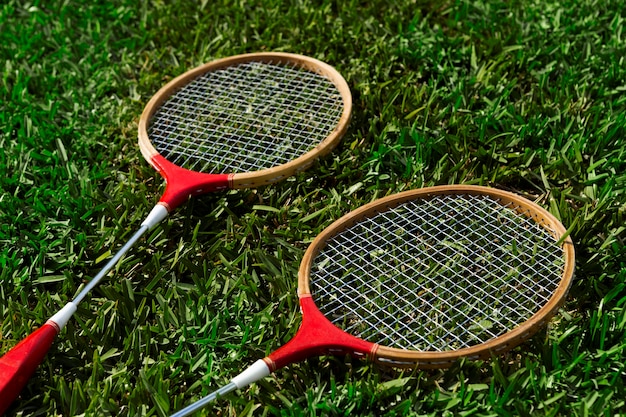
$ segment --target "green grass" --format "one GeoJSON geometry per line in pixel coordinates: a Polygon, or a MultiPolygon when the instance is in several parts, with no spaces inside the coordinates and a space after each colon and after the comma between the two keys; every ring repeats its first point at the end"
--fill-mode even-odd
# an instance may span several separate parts
{"type": "Polygon", "coordinates": [[[611,415],[626,413],[626,231],[626,12],[619,0],[474,2],[464,1],[236,1],[180,1],[25,2],[9,0],[0,5],[0,185],[0,352],[4,352],[57,311],[134,231],[162,192],[162,181],[143,160],[136,144],[136,124],[144,105],[165,81],[205,61],[238,53],[275,50],[307,54],[332,64],[346,77],[354,95],[354,115],[350,130],[337,150],[304,173],[271,187],[205,196],[189,202],[139,244],[80,308],[7,415],[167,415],[223,384],[246,366],[289,340],[299,323],[295,290],[297,268],[306,245],[331,221],[370,200],[406,189],[446,183],[484,184],[514,191],[539,202],[570,227],[577,252],[576,279],[566,304],[547,329],[506,355],[482,362],[463,361],[444,371],[396,371],[346,358],[312,358],[220,401],[205,413],[226,416],[263,415],[611,415]]]}

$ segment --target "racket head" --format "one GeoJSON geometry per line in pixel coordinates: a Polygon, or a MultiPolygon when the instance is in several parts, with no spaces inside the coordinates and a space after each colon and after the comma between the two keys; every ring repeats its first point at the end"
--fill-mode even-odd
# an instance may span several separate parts
{"type": "Polygon", "coordinates": [[[216,60],[192,69],[175,78],[159,90],[147,104],[139,120],[139,144],[143,157],[162,173],[170,166],[202,174],[228,176],[229,188],[250,188],[273,183],[307,168],[318,158],[328,153],[336,146],[348,127],[352,109],[352,97],[346,81],[334,68],[319,60],[298,54],[269,52],[238,55],[216,60]]]}
{"type": "Polygon", "coordinates": [[[512,348],[526,340],[547,323],[564,301],[572,280],[575,260],[574,247],[562,224],[542,207],[515,194],[487,187],[473,186],[440,186],[404,192],[372,202],[344,216],[323,231],[310,245],[304,256],[299,270],[298,293],[302,299],[310,296],[327,320],[344,332],[376,346],[367,354],[378,362],[399,367],[440,368],[449,366],[462,357],[473,359],[485,358],[512,348]]]}

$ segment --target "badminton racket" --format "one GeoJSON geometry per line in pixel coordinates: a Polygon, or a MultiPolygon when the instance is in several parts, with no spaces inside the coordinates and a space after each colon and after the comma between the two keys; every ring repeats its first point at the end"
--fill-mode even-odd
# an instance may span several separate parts
{"type": "Polygon", "coordinates": [[[396,194],[368,204],[342,217],[326,229],[314,240],[305,253],[299,270],[298,291],[302,320],[299,330],[289,342],[263,359],[257,361],[223,387],[173,415],[179,417],[189,415],[223,395],[252,383],[287,365],[314,355],[347,354],[396,367],[436,368],[449,366],[461,357],[474,359],[488,357],[512,348],[530,337],[553,316],[564,300],[572,279],[574,266],[574,247],[562,224],[547,211],[534,203],[511,193],[479,186],[440,186],[396,194]]]}
{"type": "Polygon", "coordinates": [[[0,358],[0,415],[5,411],[45,356],[56,336],[75,312],[79,303],[99,283],[141,236],[165,219],[168,214],[191,196],[219,190],[255,187],[273,183],[307,168],[319,157],[331,151],[346,131],[352,108],[351,93],[345,80],[336,70],[321,61],[300,55],[281,53],[255,53],[235,56],[214,61],[191,70],[175,78],[155,94],[143,111],[138,124],[139,147],[144,158],[159,171],[166,181],[164,194],[132,237],[72,301],[68,303],[41,327],[0,358]]]}

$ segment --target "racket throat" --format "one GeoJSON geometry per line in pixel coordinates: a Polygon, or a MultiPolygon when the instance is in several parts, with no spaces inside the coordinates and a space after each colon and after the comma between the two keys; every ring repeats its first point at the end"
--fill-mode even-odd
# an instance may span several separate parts
{"type": "Polygon", "coordinates": [[[157,154],[152,159],[153,166],[159,171],[166,181],[166,188],[164,193],[159,202],[167,208],[170,212],[187,201],[189,197],[206,193],[228,189],[232,188],[232,180],[233,174],[211,174],[201,173],[182,168],[170,162],[162,156],[157,154]]]}
{"type": "Polygon", "coordinates": [[[294,337],[286,344],[268,356],[264,360],[272,372],[292,363],[299,362],[313,356],[326,355],[350,355],[357,358],[374,358],[378,345],[362,340],[347,333],[332,324],[316,307],[310,294],[300,295],[300,303],[302,314],[302,324],[294,337]]]}

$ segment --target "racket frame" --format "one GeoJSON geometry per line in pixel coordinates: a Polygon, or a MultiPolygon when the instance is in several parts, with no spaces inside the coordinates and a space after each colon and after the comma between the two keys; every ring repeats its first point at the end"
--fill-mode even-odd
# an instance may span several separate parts
{"type": "MultiPolygon", "coordinates": [[[[372,344],[364,349],[361,344],[354,343],[345,345],[342,351],[351,352],[357,357],[365,355],[376,362],[396,367],[418,367],[423,369],[449,367],[460,358],[478,359],[490,357],[511,349],[527,340],[546,324],[553,317],[564,302],[574,274],[575,259],[574,244],[568,235],[562,242],[564,265],[559,284],[547,303],[527,320],[501,336],[473,346],[455,350],[439,351],[422,351],[401,349],[372,344]]],[[[531,218],[554,236],[555,242],[566,235],[566,229],[557,218],[539,205],[513,193],[489,187],[468,185],[445,185],[407,191],[385,197],[365,205],[345,215],[323,230],[310,245],[304,255],[298,272],[298,294],[303,314],[312,308],[306,305],[312,297],[309,284],[311,267],[316,256],[329,239],[363,219],[370,217],[411,200],[426,199],[439,195],[462,194],[489,196],[522,215],[531,218]]],[[[338,329],[315,307],[323,319],[317,318],[315,326],[338,329]]]]}
{"type": "Polygon", "coordinates": [[[329,153],[338,143],[348,128],[352,109],[352,99],[350,90],[346,81],[332,66],[313,58],[297,54],[277,52],[267,52],[238,55],[215,60],[197,67],[184,73],[173,79],[160,89],[147,104],[140,118],[138,126],[139,147],[143,156],[166,180],[168,188],[159,203],[167,207],[169,211],[184,202],[189,196],[222,189],[252,188],[274,183],[308,168],[319,158],[329,153]],[[315,147],[292,161],[271,168],[250,172],[211,174],[192,171],[178,166],[170,162],[158,152],[150,140],[148,130],[151,118],[164,102],[182,87],[201,75],[246,62],[262,62],[300,67],[323,76],[335,85],[342,98],[344,106],[343,111],[335,129],[315,147]]]}

